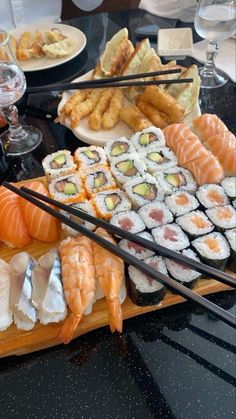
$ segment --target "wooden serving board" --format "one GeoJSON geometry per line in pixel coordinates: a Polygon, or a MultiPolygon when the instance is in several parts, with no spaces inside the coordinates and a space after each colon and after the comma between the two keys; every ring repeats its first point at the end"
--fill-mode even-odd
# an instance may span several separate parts
{"type": "MultiPolygon", "coordinates": [[[[21,355],[48,348],[62,343],[58,339],[58,335],[63,323],[53,323],[45,326],[38,322],[31,331],[18,330],[15,325],[10,326],[6,331],[0,333],[0,357],[4,357],[12,355],[21,355]]],[[[89,316],[84,316],[77,329],[74,338],[98,328],[108,325],[108,319],[105,299],[103,298],[95,303],[93,307],[93,311],[89,316]]],[[[122,306],[123,319],[127,319],[138,315],[181,303],[185,301],[185,299],[168,291],[164,299],[159,305],[143,307],[137,306],[127,297],[122,306]]],[[[200,279],[194,291],[201,295],[215,293],[232,289],[230,287],[212,279],[200,279]]],[[[58,243],[45,243],[34,240],[22,250],[29,252],[33,257],[37,259],[53,247],[57,247],[58,243]]],[[[13,249],[0,243],[0,257],[7,262],[17,253],[21,250],[13,249]]],[[[230,272],[232,275],[236,276],[230,272]]]]}

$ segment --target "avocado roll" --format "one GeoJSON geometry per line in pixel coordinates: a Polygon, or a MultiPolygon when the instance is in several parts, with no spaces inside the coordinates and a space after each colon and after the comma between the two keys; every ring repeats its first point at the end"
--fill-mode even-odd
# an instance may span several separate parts
{"type": "Polygon", "coordinates": [[[225,192],[229,198],[233,200],[234,199],[236,198],[236,177],[225,177],[221,182],[222,187],[223,187],[225,192]]]}
{"type": "Polygon", "coordinates": [[[140,157],[144,162],[146,165],[149,172],[149,173],[154,174],[171,168],[177,166],[178,163],[176,155],[167,147],[160,147],[152,146],[152,144],[149,148],[144,151],[140,152],[140,157]]]}
{"type": "MultiPolygon", "coordinates": [[[[201,276],[201,273],[198,272],[186,266],[176,262],[165,257],[165,261],[167,269],[169,273],[175,280],[189,288],[192,289],[195,285],[197,281],[201,276]]],[[[185,249],[179,252],[181,254],[191,259],[198,261],[200,261],[195,252],[194,252],[190,249],[185,249]]]]}
{"type": "Polygon", "coordinates": [[[201,204],[206,208],[212,208],[216,206],[227,205],[229,202],[228,198],[222,186],[214,184],[207,184],[199,187],[197,191],[196,190],[196,195],[201,204]]]}
{"type": "Polygon", "coordinates": [[[169,249],[175,251],[182,250],[188,247],[190,243],[188,238],[179,225],[173,223],[157,227],[152,230],[152,234],[156,243],[169,249]]]}
{"type": "Polygon", "coordinates": [[[145,224],[148,229],[152,229],[156,227],[164,224],[171,223],[173,220],[173,215],[171,212],[163,202],[158,201],[154,201],[144,205],[140,208],[138,212],[145,224]]]}
{"type": "Polygon", "coordinates": [[[77,166],[75,163],[70,151],[66,150],[60,150],[56,152],[46,156],[42,161],[42,165],[46,176],[49,182],[54,178],[71,174],[72,173],[76,172],[77,168],[77,166]]]}
{"type": "Polygon", "coordinates": [[[142,219],[139,215],[139,214],[134,211],[122,211],[112,216],[110,223],[124,230],[126,230],[134,234],[142,231],[145,230],[145,225],[142,219]]]}
{"type": "MultiPolygon", "coordinates": [[[[154,252],[134,242],[132,242],[126,239],[122,239],[119,243],[119,245],[121,248],[137,258],[143,260],[154,255],[154,252]]],[[[149,233],[145,231],[143,232],[137,234],[137,235],[146,239],[153,242],[153,238],[150,233],[149,233]]]]}
{"type": "Polygon", "coordinates": [[[93,195],[99,192],[109,189],[117,188],[116,182],[115,181],[109,169],[109,168],[104,167],[100,166],[97,166],[87,170],[86,173],[83,174],[84,186],[88,196],[91,198],[93,195]]]}
{"type": "Polygon", "coordinates": [[[205,214],[201,211],[196,210],[198,211],[192,211],[179,217],[177,217],[176,222],[187,234],[191,239],[193,239],[199,237],[199,236],[207,234],[213,231],[214,227],[214,226],[205,214]]]}
{"type": "Polygon", "coordinates": [[[80,169],[78,170],[97,165],[107,165],[107,161],[105,153],[102,147],[90,146],[88,147],[80,147],[75,151],[74,156],[79,168],[80,169]]]}
{"type": "Polygon", "coordinates": [[[162,188],[165,194],[170,195],[175,192],[180,190],[183,191],[187,191],[191,193],[195,192],[197,187],[196,183],[191,173],[186,169],[181,168],[177,166],[175,168],[171,168],[166,170],[162,172],[157,173],[156,177],[157,181],[162,188]]]}
{"type": "Polygon", "coordinates": [[[144,129],[143,131],[135,133],[131,138],[131,141],[138,153],[142,150],[144,150],[152,144],[153,146],[154,144],[158,147],[162,147],[165,146],[165,138],[163,133],[162,130],[153,126],[154,127],[149,127],[144,129]]]}
{"type": "Polygon", "coordinates": [[[114,159],[123,155],[124,154],[131,154],[135,153],[135,149],[133,145],[130,140],[125,137],[121,137],[121,138],[110,140],[107,142],[104,148],[107,158],[110,162],[114,160],[114,159]]]}
{"type": "Polygon", "coordinates": [[[234,229],[227,230],[225,231],[225,235],[229,243],[230,247],[230,251],[231,251],[227,266],[234,272],[236,272],[236,228],[232,228],[234,229]]]}
{"type": "Polygon", "coordinates": [[[115,159],[111,162],[111,169],[112,173],[116,180],[119,184],[123,184],[131,179],[135,177],[140,176],[145,173],[146,169],[146,168],[145,164],[141,161],[136,153],[134,154],[124,154],[121,156],[115,159]]]}
{"type": "MultiPolygon", "coordinates": [[[[128,266],[128,271],[129,276],[128,283],[128,289],[129,295],[133,303],[139,306],[147,306],[156,305],[160,303],[164,298],[168,289],[160,282],[158,282],[151,277],[141,272],[136,268],[132,266],[128,266]]],[[[154,256],[147,259],[145,259],[145,263],[155,269],[155,270],[167,275],[167,270],[163,258],[159,256],[154,256]]]]}
{"type": "Polygon", "coordinates": [[[81,181],[80,177],[77,173],[69,175],[60,177],[53,179],[49,184],[49,192],[52,198],[61,202],[64,203],[84,202],[86,199],[86,193],[81,181]]]}
{"type": "Polygon", "coordinates": [[[224,206],[220,206],[206,210],[206,213],[212,222],[216,227],[218,230],[223,231],[227,229],[235,228],[236,226],[236,211],[234,207],[230,205],[226,205],[224,206]]]}
{"type": "Polygon", "coordinates": [[[165,203],[175,216],[180,216],[191,211],[195,210],[199,206],[199,202],[198,201],[193,195],[186,191],[179,191],[167,196],[165,199],[165,203]]]}
{"type": "Polygon", "coordinates": [[[230,255],[230,249],[229,245],[227,241],[221,233],[217,232],[213,232],[211,233],[200,237],[196,239],[192,242],[192,246],[194,247],[198,254],[202,262],[219,269],[223,270],[225,266],[230,255]]]}
{"type": "Polygon", "coordinates": [[[138,208],[149,202],[157,200],[163,200],[164,196],[163,192],[161,188],[157,183],[154,177],[149,174],[146,174],[141,177],[137,177],[124,184],[124,188],[132,203],[135,208],[138,208]]]}
{"type": "MultiPolygon", "coordinates": [[[[72,204],[71,207],[87,213],[95,217],[97,216],[94,206],[92,205],[90,201],[86,200],[85,202],[81,202],[76,204],[72,204]]],[[[66,211],[60,210],[62,214],[67,216],[70,220],[74,221],[84,226],[88,229],[92,231],[96,229],[95,225],[74,215],[67,213],[66,211]]],[[[75,236],[81,234],[64,223],[62,223],[62,228],[68,236],[75,236]]]]}
{"type": "Polygon", "coordinates": [[[131,209],[131,204],[130,200],[126,197],[125,193],[119,189],[111,189],[99,193],[93,197],[92,202],[96,210],[99,217],[108,220],[117,212],[126,211],[131,209]]]}

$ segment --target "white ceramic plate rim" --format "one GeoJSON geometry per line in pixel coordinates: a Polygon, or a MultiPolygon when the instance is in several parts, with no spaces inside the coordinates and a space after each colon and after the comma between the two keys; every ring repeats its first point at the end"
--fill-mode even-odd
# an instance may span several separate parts
{"type": "MultiPolygon", "coordinates": [[[[75,136],[76,137],[85,143],[92,145],[100,146],[104,146],[108,140],[119,138],[123,136],[129,138],[134,134],[133,130],[120,120],[113,129],[108,130],[104,130],[94,131],[89,128],[88,123],[88,117],[86,117],[81,120],[80,125],[75,129],[70,128],[70,122],[69,118],[64,121],[63,124],[72,131],[75,136]]],[[[185,116],[184,122],[189,126],[190,126],[194,118],[201,114],[200,108],[198,102],[192,112],[185,116]]],[[[64,91],[62,97],[62,98],[58,105],[58,116],[60,113],[60,111],[68,99],[71,94],[76,91],[64,91]]],[[[93,69],[85,74],[75,79],[74,81],[79,81],[88,80],[92,78],[93,69]]]]}
{"type": "Polygon", "coordinates": [[[37,59],[36,57],[26,61],[19,61],[20,66],[24,72],[29,72],[43,70],[52,68],[58,66],[67,62],[71,60],[81,53],[84,48],[85,48],[87,41],[85,34],[79,29],[75,27],[63,24],[52,23],[46,22],[48,23],[39,23],[38,25],[34,24],[15,29],[11,31],[11,34],[17,38],[25,31],[34,32],[37,30],[41,32],[54,28],[60,29],[64,35],[69,36],[75,38],[76,42],[76,47],[74,51],[70,55],[60,58],[56,58],[44,57],[37,59]]]}

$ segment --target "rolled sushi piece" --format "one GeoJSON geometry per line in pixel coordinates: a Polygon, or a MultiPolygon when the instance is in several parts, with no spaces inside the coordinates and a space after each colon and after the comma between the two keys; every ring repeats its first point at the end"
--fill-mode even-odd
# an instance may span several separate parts
{"type": "Polygon", "coordinates": [[[106,144],[104,148],[107,158],[110,162],[114,160],[116,158],[121,156],[125,154],[133,154],[135,153],[135,149],[133,145],[130,140],[125,137],[119,137],[121,138],[110,140],[106,143],[106,144]]]}
{"type": "Polygon", "coordinates": [[[170,195],[177,191],[187,191],[191,193],[195,192],[197,188],[197,185],[191,173],[187,170],[179,167],[168,169],[163,172],[156,173],[156,177],[157,181],[163,190],[165,194],[170,195]]]}
{"type": "Polygon", "coordinates": [[[60,202],[71,204],[69,203],[84,202],[87,196],[80,177],[78,174],[71,174],[71,175],[59,177],[60,178],[53,179],[49,185],[49,192],[52,198],[60,202]]]}
{"type": "Polygon", "coordinates": [[[197,210],[198,211],[192,211],[183,215],[179,217],[177,217],[176,222],[188,235],[191,239],[197,238],[198,237],[202,235],[205,235],[213,231],[214,227],[214,226],[205,214],[201,211],[197,210]]]}
{"type": "Polygon", "coordinates": [[[151,145],[155,144],[157,147],[161,147],[165,146],[165,138],[162,130],[153,126],[151,127],[145,128],[143,131],[135,133],[131,138],[131,141],[138,152],[142,150],[144,150],[151,145]]]}
{"type": "Polygon", "coordinates": [[[191,194],[189,192],[185,191],[178,191],[170,195],[165,198],[165,203],[175,216],[180,216],[184,214],[194,210],[198,208],[199,204],[198,200],[191,194]]]}
{"type": "MultiPolygon", "coordinates": [[[[119,243],[119,245],[121,248],[137,258],[141,260],[143,260],[154,255],[154,252],[144,247],[139,244],[132,242],[126,239],[122,239],[119,243]]],[[[153,238],[150,233],[146,232],[142,232],[137,234],[139,236],[145,238],[145,239],[154,242],[153,238]]]]}
{"type": "Polygon", "coordinates": [[[182,250],[188,247],[190,243],[187,235],[185,234],[180,226],[174,223],[170,224],[168,224],[155,228],[152,230],[152,234],[156,243],[167,248],[171,250],[177,251],[182,250]]]}
{"type": "Polygon", "coordinates": [[[203,236],[196,239],[191,243],[197,252],[202,262],[219,269],[223,270],[225,266],[230,255],[230,247],[227,241],[221,233],[217,232],[213,232],[207,235],[203,236]]]}
{"type": "MultiPolygon", "coordinates": [[[[165,258],[165,261],[167,269],[171,276],[177,281],[183,285],[191,289],[196,285],[197,280],[201,277],[201,273],[198,272],[190,268],[167,258],[165,258]]],[[[200,261],[195,252],[194,252],[190,249],[183,249],[185,250],[178,252],[185,256],[196,261],[200,261]]]]}
{"type": "MultiPolygon", "coordinates": [[[[139,306],[147,306],[156,305],[160,303],[164,298],[168,289],[160,282],[158,282],[149,276],[141,272],[136,268],[132,266],[128,266],[128,271],[129,276],[128,283],[128,289],[129,295],[133,303],[139,306]]],[[[155,256],[145,259],[145,263],[163,274],[167,275],[167,270],[163,258],[159,256],[155,256]]]]}
{"type": "Polygon", "coordinates": [[[148,171],[152,174],[177,166],[178,163],[176,155],[167,147],[159,147],[151,145],[146,150],[140,153],[140,157],[144,162],[147,167],[148,171]]]}
{"type": "Polygon", "coordinates": [[[235,209],[236,207],[236,199],[232,201],[232,204],[235,209]]]}
{"type": "MultiPolygon", "coordinates": [[[[91,215],[95,217],[97,216],[96,210],[90,201],[86,200],[86,201],[79,203],[70,205],[74,208],[78,209],[91,215]]],[[[96,226],[93,224],[74,215],[67,213],[66,211],[60,210],[61,213],[69,218],[69,219],[74,221],[82,225],[91,231],[95,230],[96,226]]],[[[62,223],[61,227],[68,236],[75,236],[80,235],[80,233],[67,225],[63,223],[62,223]]]]}
{"type": "Polygon", "coordinates": [[[150,202],[157,200],[163,201],[164,197],[163,192],[161,188],[157,183],[154,177],[149,174],[146,174],[141,177],[137,177],[133,179],[128,182],[123,186],[132,203],[135,208],[138,208],[150,202]]]}
{"type": "Polygon", "coordinates": [[[228,268],[234,272],[236,272],[236,228],[232,228],[234,229],[227,230],[225,231],[225,235],[229,243],[230,247],[230,257],[227,264],[228,268]]]}
{"type": "Polygon", "coordinates": [[[11,324],[13,320],[12,319],[12,311],[10,305],[10,294],[11,274],[11,270],[9,264],[7,263],[2,259],[0,259],[0,332],[1,332],[7,329],[11,324]]]}
{"type": "Polygon", "coordinates": [[[75,163],[70,151],[66,150],[60,150],[56,152],[46,156],[43,160],[42,163],[43,168],[48,181],[50,182],[54,178],[63,176],[68,175],[75,172],[77,170],[77,166],[75,163]]]}
{"type": "Polygon", "coordinates": [[[80,147],[75,151],[74,156],[79,168],[80,169],[78,170],[97,165],[107,165],[107,160],[105,152],[102,147],[90,146],[88,147],[80,147]]]}
{"type": "Polygon", "coordinates": [[[196,190],[196,195],[201,204],[206,208],[212,208],[216,206],[227,205],[229,202],[228,198],[222,186],[215,184],[207,184],[199,187],[197,191],[196,190]]]}
{"type": "Polygon", "coordinates": [[[100,218],[104,218],[106,220],[110,220],[111,217],[118,212],[131,210],[131,202],[127,197],[124,192],[119,189],[113,189],[101,192],[94,196],[92,200],[92,203],[95,207],[97,213],[100,218]]]}
{"type": "Polygon", "coordinates": [[[110,223],[124,230],[126,230],[134,234],[137,233],[141,232],[145,229],[145,225],[141,217],[134,211],[124,211],[116,214],[111,217],[110,223]]]}
{"type": "Polygon", "coordinates": [[[234,207],[230,205],[226,205],[224,206],[220,206],[206,210],[207,215],[218,230],[223,231],[227,229],[235,228],[236,226],[236,211],[234,207]]]}
{"type": "Polygon", "coordinates": [[[225,192],[229,198],[233,200],[234,199],[236,198],[236,177],[225,177],[221,182],[222,187],[223,187],[225,192]]]}
{"type": "Polygon", "coordinates": [[[173,220],[173,215],[166,205],[166,204],[160,201],[155,201],[144,205],[140,208],[138,212],[145,224],[148,229],[152,229],[161,225],[171,223],[173,220]]]}
{"type": "Polygon", "coordinates": [[[144,163],[140,160],[137,154],[123,154],[123,155],[115,159],[111,162],[111,170],[113,175],[118,183],[122,185],[123,184],[133,178],[137,176],[140,176],[146,172],[146,167],[144,163]]]}
{"type": "Polygon", "coordinates": [[[84,177],[84,186],[88,196],[90,198],[95,194],[104,190],[110,189],[117,188],[117,186],[115,180],[112,175],[109,168],[98,166],[100,167],[91,168],[84,177]]]}

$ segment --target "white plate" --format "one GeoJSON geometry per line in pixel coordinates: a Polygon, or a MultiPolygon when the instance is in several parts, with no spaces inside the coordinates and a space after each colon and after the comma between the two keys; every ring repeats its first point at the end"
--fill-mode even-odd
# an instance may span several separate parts
{"type": "MultiPolygon", "coordinates": [[[[88,117],[84,117],[81,121],[79,125],[76,129],[70,129],[70,118],[66,119],[63,124],[69,128],[77,138],[88,144],[93,145],[100,146],[104,146],[108,140],[121,137],[121,136],[130,137],[134,134],[133,130],[120,120],[117,124],[113,129],[107,130],[102,130],[97,131],[91,130],[88,124],[88,117]]],[[[189,127],[193,119],[197,116],[201,114],[201,112],[198,103],[191,113],[186,116],[184,121],[189,127]]],[[[66,92],[63,92],[62,98],[58,106],[58,116],[60,113],[60,111],[72,93],[76,92],[74,91],[66,92]]],[[[92,70],[81,76],[73,81],[79,81],[88,80],[92,78],[92,70]]]]}
{"type": "Polygon", "coordinates": [[[60,58],[51,58],[49,57],[35,58],[25,61],[19,61],[19,63],[24,72],[36,71],[41,70],[52,68],[69,61],[75,57],[85,48],[87,40],[85,34],[80,30],[72,26],[67,25],[63,24],[58,24],[51,22],[53,23],[42,23],[37,25],[33,24],[12,30],[11,33],[17,40],[24,31],[34,32],[37,30],[41,32],[49,30],[53,28],[59,29],[65,36],[72,37],[76,40],[76,47],[73,53],[67,56],[60,58]]]}

